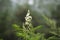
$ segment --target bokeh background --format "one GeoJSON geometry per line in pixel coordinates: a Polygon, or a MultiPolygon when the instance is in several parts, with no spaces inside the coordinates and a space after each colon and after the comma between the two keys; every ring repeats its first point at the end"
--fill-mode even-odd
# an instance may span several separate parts
{"type": "MultiPolygon", "coordinates": [[[[14,31],[14,28],[12,27],[13,24],[16,24],[22,27],[23,22],[25,22],[25,16],[26,16],[28,10],[30,10],[31,16],[32,16],[32,25],[33,25],[33,27],[39,26],[39,25],[43,25],[43,28],[37,30],[37,32],[39,32],[39,33],[44,33],[44,36],[45,36],[46,40],[48,40],[48,38],[54,36],[56,37],[56,39],[54,39],[54,40],[60,40],[60,0],[0,0],[0,40],[22,40],[20,37],[16,36],[15,31],[14,31]]],[[[53,39],[52,40],[53,40],[53,39]]]]}

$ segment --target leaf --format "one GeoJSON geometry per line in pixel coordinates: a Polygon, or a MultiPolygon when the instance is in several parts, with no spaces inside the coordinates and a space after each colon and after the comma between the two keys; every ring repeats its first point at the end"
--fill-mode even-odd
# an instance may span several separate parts
{"type": "Polygon", "coordinates": [[[41,24],[40,26],[38,26],[32,29],[34,31],[43,27],[42,26],[41,24]]]}
{"type": "Polygon", "coordinates": [[[20,37],[24,37],[26,35],[23,33],[16,32],[16,35],[20,37]]]}
{"type": "Polygon", "coordinates": [[[49,36],[48,40],[60,40],[60,38],[58,38],[54,36],[50,37],[49,36]]]}
{"type": "Polygon", "coordinates": [[[15,24],[14,24],[12,25],[15,30],[17,31],[18,30],[22,30],[22,28],[19,28],[21,27],[15,24]]]}
{"type": "Polygon", "coordinates": [[[39,40],[41,36],[39,32],[38,34],[36,34],[29,39],[30,40],[39,40]]]}

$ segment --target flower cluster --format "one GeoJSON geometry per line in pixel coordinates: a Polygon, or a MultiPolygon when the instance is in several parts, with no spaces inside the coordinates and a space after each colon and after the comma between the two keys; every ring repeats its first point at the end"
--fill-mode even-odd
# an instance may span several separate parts
{"type": "Polygon", "coordinates": [[[31,23],[32,17],[30,16],[30,12],[29,9],[25,18],[26,22],[25,21],[25,25],[29,25],[31,23]]]}

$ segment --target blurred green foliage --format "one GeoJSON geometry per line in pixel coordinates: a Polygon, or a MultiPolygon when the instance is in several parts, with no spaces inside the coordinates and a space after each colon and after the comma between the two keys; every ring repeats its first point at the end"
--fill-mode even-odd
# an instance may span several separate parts
{"type": "Polygon", "coordinates": [[[0,39],[0,40],[4,40],[2,39],[0,39]]]}
{"type": "Polygon", "coordinates": [[[39,40],[43,35],[39,33],[35,33],[35,32],[37,29],[40,29],[42,26],[38,26],[32,29],[30,29],[31,31],[28,30],[26,29],[25,31],[24,28],[20,28],[18,25],[15,24],[13,24],[13,27],[16,31],[17,36],[19,36],[19,37],[23,37],[25,40],[39,40]],[[17,31],[17,30],[19,30],[17,31]],[[26,31],[27,30],[27,32],[26,31]],[[31,32],[32,31],[32,32],[31,32]]]}

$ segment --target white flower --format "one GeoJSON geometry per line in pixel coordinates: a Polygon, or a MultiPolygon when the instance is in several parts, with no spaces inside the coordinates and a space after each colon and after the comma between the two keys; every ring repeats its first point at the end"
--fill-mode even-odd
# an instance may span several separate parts
{"type": "Polygon", "coordinates": [[[25,18],[26,22],[31,22],[32,18],[30,15],[30,11],[28,9],[28,12],[25,18]]]}

